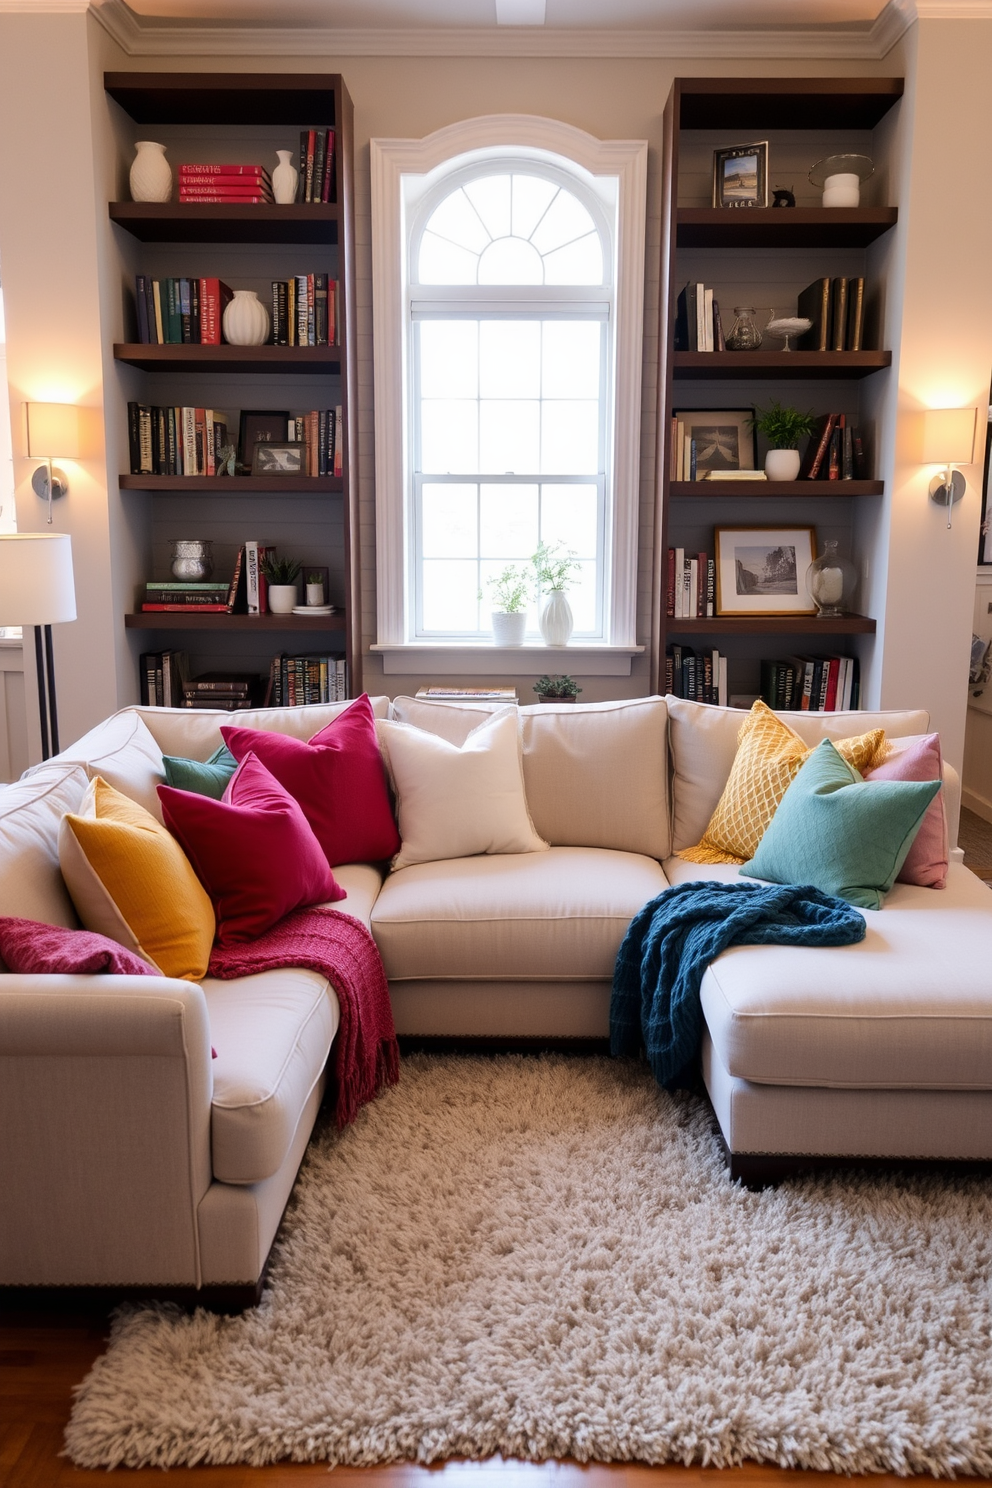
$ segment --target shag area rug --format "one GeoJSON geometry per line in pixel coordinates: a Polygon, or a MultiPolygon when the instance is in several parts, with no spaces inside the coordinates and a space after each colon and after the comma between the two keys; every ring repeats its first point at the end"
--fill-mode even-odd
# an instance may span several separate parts
{"type": "Polygon", "coordinates": [[[83,1467],[320,1460],[344,1465],[491,1455],[734,1465],[745,1459],[844,1472],[992,1474],[992,1185],[980,1178],[818,1178],[752,1194],[728,1180],[704,1102],[662,1092],[639,1066],[596,1059],[415,1057],[404,1061],[400,1081],[341,1133],[324,1126],[312,1144],[278,1243],[269,1286],[259,1309],[234,1319],[146,1306],[118,1313],[109,1349],[79,1388],[66,1442],[73,1461],[83,1467]]]}

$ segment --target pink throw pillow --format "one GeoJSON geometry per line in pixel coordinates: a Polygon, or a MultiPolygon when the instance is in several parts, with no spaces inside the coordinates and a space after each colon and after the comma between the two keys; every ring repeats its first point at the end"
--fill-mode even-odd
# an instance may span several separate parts
{"type": "Polygon", "coordinates": [[[0,917],[0,956],[10,972],[37,974],[53,973],[68,974],[106,974],[156,976],[162,974],[145,960],[106,936],[85,930],[69,929],[21,918],[0,917]]]}
{"type": "MultiPolygon", "coordinates": [[[[948,868],[948,839],[945,805],[941,789],[930,804],[896,881],[938,889],[945,888],[948,868]]],[[[893,751],[882,764],[867,772],[865,778],[869,780],[930,781],[942,779],[942,760],[938,733],[934,733],[911,740],[890,739],[893,751]]]]}
{"type": "Polygon", "coordinates": [[[250,751],[227,785],[222,801],[162,785],[158,787],[165,824],[178,840],[215,907],[218,944],[227,946],[258,937],[295,909],[343,899],[347,895],[335,881],[325,857],[298,804],[250,751]]]}
{"type": "Polygon", "coordinates": [[[240,760],[251,750],[299,804],[330,864],[383,861],[395,856],[401,845],[390,804],[384,769],[378,746],[371,702],[364,694],[307,742],[274,732],[222,725],[221,734],[232,753],[240,760]]]}

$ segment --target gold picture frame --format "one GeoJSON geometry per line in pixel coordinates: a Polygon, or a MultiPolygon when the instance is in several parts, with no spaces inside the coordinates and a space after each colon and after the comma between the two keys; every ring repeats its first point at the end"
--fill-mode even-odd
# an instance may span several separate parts
{"type": "Polygon", "coordinates": [[[816,555],[815,527],[726,527],[714,529],[717,616],[783,616],[816,615],[817,608],[806,588],[806,574],[816,555]]]}

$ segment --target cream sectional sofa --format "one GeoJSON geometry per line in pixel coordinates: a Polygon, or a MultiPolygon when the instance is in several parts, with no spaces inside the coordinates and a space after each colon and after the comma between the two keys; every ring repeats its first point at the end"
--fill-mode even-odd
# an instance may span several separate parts
{"type": "MultiPolygon", "coordinates": [[[[254,1294],[319,1106],[339,1011],[332,986],[312,972],[293,970],[200,985],[158,978],[5,975],[0,980],[0,1285],[78,1284],[216,1291],[241,1301],[254,1294]]],[[[630,917],[671,882],[734,875],[734,870],[690,865],[673,854],[699,839],[727,778],[742,714],[673,699],[647,698],[614,703],[520,708],[523,775],[530,812],[550,851],[419,863],[387,875],[364,863],[334,870],[349,894],[342,906],[370,927],[383,956],[400,1035],[465,1039],[605,1039],[613,962],[630,917]]],[[[729,950],[712,965],[703,982],[705,1079],[735,1175],[797,1155],[992,1159],[992,896],[956,861],[943,892],[897,884],[860,945],[830,950],[751,947],[729,950]]],[[[77,805],[93,773],[156,811],[162,752],[206,759],[219,742],[224,714],[127,708],[0,795],[0,902],[3,912],[65,925],[76,923],[57,868],[58,822],[77,805]]],[[[489,707],[378,698],[373,710],[461,744],[489,707]]],[[[783,715],[809,743],[881,724],[895,737],[926,732],[925,713],[783,715]]],[[[340,710],[330,707],[241,714],[237,722],[310,737],[340,710]]],[[[957,779],[945,773],[953,842],[958,806],[957,779]]]]}

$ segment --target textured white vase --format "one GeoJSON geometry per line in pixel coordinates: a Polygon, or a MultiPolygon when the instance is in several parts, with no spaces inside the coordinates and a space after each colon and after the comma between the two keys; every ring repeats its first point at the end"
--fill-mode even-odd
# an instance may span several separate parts
{"type": "Polygon", "coordinates": [[[262,345],[268,340],[270,324],[268,310],[258,299],[256,291],[241,289],[234,291],[233,297],[224,311],[222,321],[224,338],[229,344],[237,346],[249,346],[262,345]]]}
{"type": "Polygon", "coordinates": [[[573,630],[573,618],[570,606],[563,590],[552,590],[540,618],[540,628],[546,644],[550,646],[566,646],[573,630]]]}
{"type": "Polygon", "coordinates": [[[132,199],[136,202],[167,202],[171,199],[173,187],[173,176],[171,167],[165,155],[165,145],[149,141],[140,141],[135,144],[136,155],[130,169],[129,180],[132,199]]]}
{"type": "Polygon", "coordinates": [[[298,182],[298,172],[292,163],[293,153],[288,150],[276,150],[279,162],[272,174],[272,189],[276,204],[291,204],[295,202],[298,182]]]}
{"type": "Polygon", "coordinates": [[[527,612],[495,612],[491,613],[491,620],[494,646],[519,646],[523,644],[526,630],[527,612]]]}
{"type": "Polygon", "coordinates": [[[764,465],[765,472],[769,480],[793,481],[797,479],[800,467],[800,455],[798,450],[791,449],[773,449],[766,453],[764,465]]]}
{"type": "Polygon", "coordinates": [[[268,584],[267,597],[269,612],[275,614],[288,614],[292,612],[298,601],[298,594],[296,585],[278,585],[268,584]]]}

